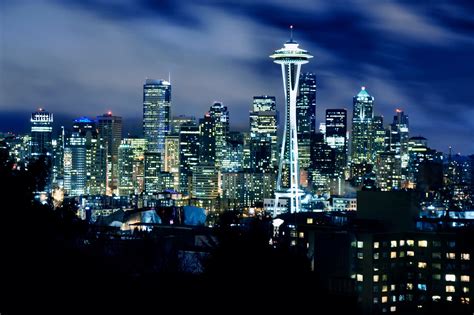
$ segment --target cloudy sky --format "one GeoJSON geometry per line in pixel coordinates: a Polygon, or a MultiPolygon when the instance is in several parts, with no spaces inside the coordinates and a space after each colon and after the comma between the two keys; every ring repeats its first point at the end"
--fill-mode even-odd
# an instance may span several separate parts
{"type": "Polygon", "coordinates": [[[316,0],[290,1],[280,0],[196,1],[174,0],[48,0],[14,1],[0,0],[0,130],[26,131],[30,111],[40,106],[54,112],[59,123],[66,124],[72,118],[84,115],[95,116],[109,110],[124,117],[126,130],[139,130],[139,119],[142,113],[142,85],[146,78],[167,78],[170,72],[173,89],[173,115],[186,114],[201,117],[214,100],[223,101],[229,108],[232,128],[242,130],[247,127],[252,96],[266,94],[275,95],[281,109],[283,95],[280,69],[267,57],[289,38],[288,26],[293,23],[295,39],[315,56],[303,69],[317,73],[318,86],[317,115],[320,122],[326,108],[352,108],[352,98],[363,84],[376,100],[376,112],[383,115],[388,124],[396,108],[402,108],[409,115],[412,135],[425,135],[433,147],[445,151],[449,145],[462,154],[474,153],[474,2],[442,1],[338,1],[316,0]]]}

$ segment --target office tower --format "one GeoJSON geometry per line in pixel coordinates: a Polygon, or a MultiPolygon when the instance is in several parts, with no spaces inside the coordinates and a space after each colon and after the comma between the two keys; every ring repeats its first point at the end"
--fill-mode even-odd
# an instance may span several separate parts
{"type": "Polygon", "coordinates": [[[299,172],[297,122],[296,109],[296,102],[301,65],[307,63],[312,56],[306,51],[298,47],[299,45],[291,37],[289,41],[285,43],[283,48],[277,50],[270,56],[276,63],[281,65],[284,83],[285,101],[285,116],[284,133],[283,133],[279,166],[278,171],[277,185],[275,193],[275,205],[278,205],[278,198],[290,198],[290,212],[292,213],[301,211],[300,204],[299,172]],[[284,173],[284,164],[288,171],[284,173]],[[290,175],[287,181],[286,174],[290,175]],[[284,187],[282,183],[288,184],[284,187]]]}
{"type": "Polygon", "coordinates": [[[64,183],[64,150],[66,142],[65,134],[65,130],[63,126],[61,126],[60,132],[56,138],[52,140],[53,150],[53,182],[60,187],[63,187],[64,183]]]}
{"type": "Polygon", "coordinates": [[[84,139],[84,144],[86,151],[85,164],[86,162],[86,185],[84,193],[94,195],[105,194],[106,190],[106,149],[104,145],[100,140],[96,122],[86,117],[81,117],[74,120],[73,125],[72,132],[76,134],[76,137],[80,137],[84,139]]]}
{"type": "Polygon", "coordinates": [[[334,149],[335,153],[336,171],[338,177],[344,178],[344,171],[347,165],[348,144],[347,143],[347,111],[344,109],[326,109],[326,142],[330,147],[334,149]]]}
{"type": "Polygon", "coordinates": [[[386,191],[397,190],[401,189],[401,182],[400,161],[395,152],[383,152],[378,154],[377,158],[376,167],[376,177],[377,187],[382,191],[386,191]]]}
{"type": "Polygon", "coordinates": [[[212,165],[197,165],[193,167],[192,180],[192,198],[197,200],[192,204],[206,208],[208,211],[212,211],[216,210],[216,200],[219,195],[219,173],[216,167],[212,165]]]}
{"type": "Polygon", "coordinates": [[[252,165],[251,156],[251,144],[252,140],[250,132],[243,132],[243,162],[242,160],[243,165],[242,166],[244,170],[251,170],[251,163],[252,165]]]}
{"type": "Polygon", "coordinates": [[[400,161],[401,166],[401,170],[404,176],[406,175],[406,169],[408,165],[409,156],[408,151],[409,129],[409,125],[408,116],[404,114],[403,110],[397,109],[396,114],[393,119],[393,122],[390,126],[390,151],[395,152],[400,161]]]}
{"type": "Polygon", "coordinates": [[[165,136],[170,134],[170,116],[171,94],[171,85],[168,81],[160,80],[147,79],[143,87],[143,131],[144,137],[147,141],[148,145],[147,151],[152,152],[164,153],[165,136]]]}
{"type": "Polygon", "coordinates": [[[311,162],[308,169],[309,177],[313,192],[320,194],[323,193],[327,193],[331,191],[331,181],[336,178],[336,149],[334,149],[327,144],[324,139],[324,135],[320,133],[312,134],[311,141],[311,156],[310,154],[311,162]]]}
{"type": "Polygon", "coordinates": [[[442,153],[428,147],[428,142],[426,138],[418,136],[409,138],[408,143],[408,151],[409,159],[407,171],[408,188],[416,188],[417,190],[426,192],[439,190],[442,186],[442,168],[443,158],[442,153]]]}
{"type": "Polygon", "coordinates": [[[121,145],[119,146],[118,161],[119,187],[119,196],[137,195],[144,191],[144,167],[145,153],[147,146],[146,138],[126,138],[121,141],[121,145]]]}
{"type": "Polygon", "coordinates": [[[67,138],[66,146],[64,152],[64,188],[69,196],[80,196],[86,193],[87,172],[86,161],[86,138],[82,136],[79,132],[72,132],[71,136],[67,138]]]}
{"type": "Polygon", "coordinates": [[[237,172],[243,170],[244,148],[243,137],[243,133],[239,132],[230,132],[227,142],[226,155],[222,163],[221,172],[237,172]]]}
{"type": "Polygon", "coordinates": [[[307,73],[302,73],[300,77],[298,93],[296,105],[296,112],[299,158],[299,167],[305,169],[309,167],[310,159],[310,141],[311,135],[316,133],[316,77],[314,73],[309,72],[307,73]]]}
{"type": "Polygon", "coordinates": [[[214,135],[214,121],[210,114],[211,113],[206,113],[204,117],[199,120],[199,132],[200,136],[199,141],[200,145],[199,148],[199,164],[215,165],[216,147],[216,143],[214,135]]]}
{"type": "Polygon", "coordinates": [[[30,155],[34,158],[40,156],[52,156],[52,132],[53,114],[43,109],[44,108],[39,108],[37,111],[32,113],[30,121],[31,123],[31,134],[30,151],[30,155]]]}
{"type": "Polygon", "coordinates": [[[189,123],[182,124],[180,128],[179,141],[180,147],[179,151],[180,155],[180,166],[179,170],[180,176],[180,191],[184,193],[189,194],[190,190],[191,178],[194,166],[196,166],[199,162],[200,139],[200,135],[199,126],[192,122],[187,122],[189,123]]]}
{"type": "Polygon", "coordinates": [[[179,150],[180,146],[179,141],[179,136],[165,136],[165,144],[163,170],[165,172],[171,174],[172,180],[172,186],[173,190],[178,191],[179,189],[179,178],[180,154],[179,150]]]}
{"type": "Polygon", "coordinates": [[[105,166],[106,172],[106,194],[111,195],[117,193],[118,183],[118,148],[120,145],[122,137],[122,117],[118,116],[114,116],[111,111],[101,116],[97,116],[97,124],[100,141],[100,145],[104,148],[105,152],[106,162],[105,166]]]}
{"type": "Polygon", "coordinates": [[[179,115],[180,116],[173,117],[171,121],[171,134],[174,135],[179,135],[180,133],[181,127],[183,124],[187,124],[192,123],[196,124],[196,118],[191,116],[179,115]]]}
{"type": "Polygon", "coordinates": [[[212,119],[213,127],[213,132],[215,140],[215,164],[219,170],[222,166],[223,161],[227,153],[227,143],[229,132],[229,113],[226,106],[219,102],[214,102],[209,111],[210,115],[212,119]]]}
{"type": "Polygon", "coordinates": [[[385,152],[386,152],[389,146],[389,137],[390,131],[384,128],[383,121],[383,116],[374,116],[373,121],[373,150],[375,157],[380,153],[385,152]]]}
{"type": "Polygon", "coordinates": [[[145,194],[149,196],[159,193],[161,189],[160,175],[161,171],[161,153],[154,152],[150,152],[146,151],[145,154],[144,177],[144,186],[145,194]]]}
{"type": "Polygon", "coordinates": [[[250,114],[250,132],[249,153],[250,155],[249,160],[251,164],[250,168],[255,171],[270,171],[277,163],[277,158],[278,154],[277,149],[277,116],[276,105],[274,96],[253,96],[253,108],[250,114]]]}
{"type": "Polygon", "coordinates": [[[355,96],[353,98],[353,108],[352,131],[352,146],[351,161],[352,165],[359,164],[364,162],[372,164],[374,163],[373,142],[373,129],[374,107],[374,97],[369,94],[363,86],[360,92],[355,96]]]}

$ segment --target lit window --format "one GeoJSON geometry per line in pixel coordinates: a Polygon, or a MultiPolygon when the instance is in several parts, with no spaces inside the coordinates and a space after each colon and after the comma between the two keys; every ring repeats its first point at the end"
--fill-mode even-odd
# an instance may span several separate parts
{"type": "Polygon", "coordinates": [[[418,268],[419,268],[423,269],[427,267],[427,263],[425,262],[418,262],[418,268]]]}
{"type": "Polygon", "coordinates": [[[428,246],[428,242],[425,240],[422,240],[418,241],[418,246],[421,247],[426,247],[428,246]]]}
{"type": "Polygon", "coordinates": [[[357,248],[363,248],[363,242],[362,241],[358,241],[357,244],[357,248]]]}
{"type": "Polygon", "coordinates": [[[407,256],[412,256],[413,258],[414,254],[414,251],[407,251],[407,256]]]}
{"type": "Polygon", "coordinates": [[[407,240],[407,245],[410,246],[414,246],[414,240],[407,240]]]}
{"type": "Polygon", "coordinates": [[[396,302],[397,299],[395,295],[393,296],[392,297],[392,302],[396,302]]]}
{"type": "Polygon", "coordinates": [[[425,284],[418,284],[417,286],[418,290],[425,291],[427,290],[427,285],[425,284]]]}
{"type": "Polygon", "coordinates": [[[469,304],[470,302],[470,298],[468,297],[461,297],[461,303],[464,304],[469,304]]]}
{"type": "Polygon", "coordinates": [[[391,258],[396,258],[397,256],[397,252],[391,252],[390,257],[391,258]]]}
{"type": "Polygon", "coordinates": [[[388,290],[388,286],[384,285],[383,287],[382,285],[382,292],[387,292],[388,290]]]}
{"type": "Polygon", "coordinates": [[[400,240],[399,242],[400,246],[404,246],[405,244],[405,240],[400,240]]]}
{"type": "Polygon", "coordinates": [[[383,274],[382,277],[382,281],[387,281],[387,274],[383,274]]]}
{"type": "Polygon", "coordinates": [[[378,282],[379,280],[379,275],[374,275],[373,278],[373,282],[378,282]]]}
{"type": "Polygon", "coordinates": [[[392,284],[390,289],[392,290],[390,291],[395,291],[396,287],[394,284],[392,284]]]}
{"type": "Polygon", "coordinates": [[[406,287],[408,291],[409,290],[412,290],[413,288],[413,284],[411,283],[407,283],[406,287]]]}
{"type": "Polygon", "coordinates": [[[438,295],[434,295],[433,297],[432,295],[432,300],[435,301],[439,301],[441,298],[442,297],[438,295]]]}
{"type": "Polygon", "coordinates": [[[306,223],[309,224],[313,224],[313,218],[307,218],[306,223]]]}
{"type": "Polygon", "coordinates": [[[362,282],[363,280],[363,275],[361,274],[357,274],[356,277],[357,281],[362,282]]]}
{"type": "Polygon", "coordinates": [[[446,299],[448,301],[452,301],[452,296],[447,296],[446,299]]]}
{"type": "Polygon", "coordinates": [[[445,280],[448,281],[456,281],[456,276],[453,274],[446,274],[445,276],[445,280]]]}
{"type": "Polygon", "coordinates": [[[470,260],[470,254],[468,253],[462,253],[461,256],[461,260],[470,260]]]}
{"type": "Polygon", "coordinates": [[[299,238],[304,238],[304,232],[299,232],[299,238]]]}
{"type": "Polygon", "coordinates": [[[362,252],[358,252],[357,255],[358,259],[363,259],[363,253],[362,252]]]}
{"type": "Polygon", "coordinates": [[[378,299],[376,296],[374,299],[373,297],[373,302],[374,304],[378,303],[378,299]]]}
{"type": "Polygon", "coordinates": [[[469,282],[470,280],[470,276],[468,275],[461,275],[460,279],[462,283],[463,282],[469,282]]]}
{"type": "Polygon", "coordinates": [[[446,286],[446,292],[455,292],[455,287],[453,285],[450,285],[446,286]]]}
{"type": "Polygon", "coordinates": [[[381,300],[383,304],[384,303],[387,303],[388,301],[388,297],[386,296],[382,296],[381,300]]]}
{"type": "Polygon", "coordinates": [[[391,306],[390,309],[391,312],[395,312],[396,310],[396,306],[391,306]]]}
{"type": "Polygon", "coordinates": [[[399,253],[399,257],[402,257],[400,258],[405,257],[405,253],[406,252],[402,251],[399,253]]]}
{"type": "Polygon", "coordinates": [[[379,242],[374,242],[373,245],[374,248],[379,248],[380,245],[379,242]]]}
{"type": "Polygon", "coordinates": [[[433,252],[432,254],[432,258],[437,259],[435,258],[441,259],[441,253],[437,252],[433,252]]]}
{"type": "Polygon", "coordinates": [[[462,289],[463,293],[469,293],[469,287],[463,287],[462,289]]]}
{"type": "Polygon", "coordinates": [[[294,240],[291,241],[291,246],[295,246],[296,245],[296,241],[294,240]]]}
{"type": "Polygon", "coordinates": [[[392,248],[397,247],[397,241],[396,240],[392,240],[391,242],[391,246],[392,248]]]}
{"type": "Polygon", "coordinates": [[[455,259],[456,256],[455,253],[446,253],[446,258],[451,259],[455,259]]]}
{"type": "Polygon", "coordinates": [[[374,253],[373,257],[375,258],[373,259],[379,259],[379,253],[374,253]]]}
{"type": "Polygon", "coordinates": [[[441,280],[441,275],[439,274],[433,274],[432,277],[434,280],[441,280]]]}

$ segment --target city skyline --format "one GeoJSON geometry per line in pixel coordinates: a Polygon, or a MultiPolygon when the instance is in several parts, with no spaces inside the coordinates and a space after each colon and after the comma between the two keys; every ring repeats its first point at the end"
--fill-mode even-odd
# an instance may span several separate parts
{"type": "MultiPolygon", "coordinates": [[[[231,127],[240,130],[247,129],[248,116],[254,95],[274,95],[281,115],[284,103],[278,69],[274,69],[264,56],[289,37],[288,25],[295,24],[295,38],[314,54],[316,60],[304,70],[315,72],[318,86],[317,121],[323,123],[325,110],[329,108],[345,108],[351,111],[353,97],[363,84],[375,98],[376,112],[390,118],[397,108],[402,108],[412,121],[410,133],[427,137],[432,147],[446,152],[450,145],[463,154],[471,154],[474,150],[469,136],[473,127],[469,88],[473,79],[468,76],[472,69],[469,57],[474,49],[474,41],[467,35],[470,25],[467,19],[472,8],[468,4],[444,5],[410,5],[399,3],[382,3],[360,6],[351,3],[343,8],[335,4],[301,2],[291,7],[281,2],[268,2],[259,6],[245,1],[233,6],[211,2],[200,3],[166,2],[161,6],[137,4],[125,1],[112,7],[99,2],[45,2],[2,3],[2,42],[0,64],[2,74],[0,89],[0,123],[7,131],[21,125],[24,120],[35,108],[42,107],[55,114],[56,120],[77,118],[84,115],[93,117],[109,110],[124,118],[124,128],[129,131],[142,114],[142,87],[146,78],[167,79],[170,72],[174,91],[171,111],[173,116],[183,114],[201,117],[215,100],[223,102],[229,109],[231,127]],[[33,9],[36,13],[26,26],[22,22],[33,9]],[[360,16],[367,18],[364,22],[354,22],[360,16]]],[[[27,132],[27,123],[24,129],[12,131],[27,132]]]]}

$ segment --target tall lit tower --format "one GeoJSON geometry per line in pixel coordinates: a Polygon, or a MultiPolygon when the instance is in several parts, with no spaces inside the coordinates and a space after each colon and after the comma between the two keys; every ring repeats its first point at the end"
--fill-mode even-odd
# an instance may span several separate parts
{"type": "Polygon", "coordinates": [[[279,197],[289,198],[290,204],[290,213],[300,212],[299,168],[298,159],[297,119],[296,114],[296,103],[301,65],[309,62],[309,59],[313,57],[306,51],[298,47],[300,45],[293,40],[292,32],[293,26],[290,26],[291,32],[290,40],[285,43],[283,48],[276,50],[270,57],[276,63],[281,65],[286,104],[285,109],[285,119],[284,132],[281,146],[277,185],[275,193],[275,210],[277,207],[279,197]],[[289,187],[282,187],[282,173],[284,164],[289,164],[289,187]]]}

